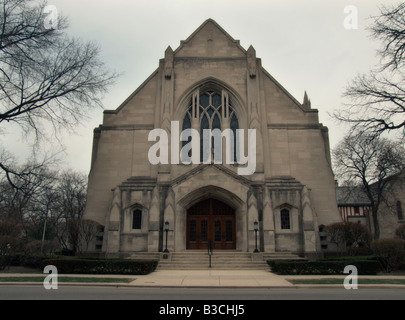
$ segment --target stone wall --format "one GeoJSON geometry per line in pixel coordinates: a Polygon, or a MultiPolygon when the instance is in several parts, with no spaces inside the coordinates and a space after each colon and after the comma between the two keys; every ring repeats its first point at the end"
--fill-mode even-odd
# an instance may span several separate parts
{"type": "Polygon", "coordinates": [[[217,24],[209,19],[174,51],[169,47],[155,72],[115,110],[105,110],[103,124],[95,129],[91,171],[89,175],[88,199],[85,217],[96,221],[105,226],[103,252],[154,251],[163,250],[163,223],[167,220],[170,224],[168,245],[171,250],[185,250],[186,224],[186,209],[196,200],[208,196],[204,192],[217,192],[214,196],[229,203],[236,209],[237,249],[243,251],[251,251],[254,246],[253,221],[260,221],[259,245],[262,251],[282,251],[311,252],[320,251],[316,235],[318,225],[340,221],[336,203],[334,176],[331,169],[327,128],[318,123],[318,110],[312,109],[308,100],[301,104],[293,97],[263,68],[252,45],[246,51],[217,24]],[[255,174],[245,177],[237,176],[237,165],[152,165],[148,160],[148,150],[155,142],[148,142],[148,133],[155,128],[170,130],[170,121],[182,121],[193,94],[206,90],[225,90],[238,117],[240,129],[257,129],[257,164],[255,174]],[[141,207],[144,216],[141,230],[129,229],[131,211],[137,206],[141,207]],[[291,229],[280,230],[279,212],[284,207],[290,209],[291,229]]]}

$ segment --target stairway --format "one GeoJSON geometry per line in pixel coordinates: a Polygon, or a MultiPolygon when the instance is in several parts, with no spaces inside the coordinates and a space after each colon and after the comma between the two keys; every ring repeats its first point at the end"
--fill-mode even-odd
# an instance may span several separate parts
{"type": "MultiPolygon", "coordinates": [[[[270,270],[265,260],[253,261],[253,254],[248,252],[229,251],[223,250],[218,250],[213,252],[211,259],[211,269],[218,270],[270,270]]],[[[200,270],[209,269],[209,257],[206,251],[197,251],[175,252],[171,253],[171,259],[169,260],[161,259],[158,266],[157,270],[180,270],[185,269],[200,270]]]]}

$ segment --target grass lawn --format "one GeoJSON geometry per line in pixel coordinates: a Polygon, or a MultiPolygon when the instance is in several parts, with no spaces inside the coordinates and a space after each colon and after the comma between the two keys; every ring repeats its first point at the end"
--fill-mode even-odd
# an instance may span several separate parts
{"type": "MultiPolygon", "coordinates": [[[[287,280],[293,284],[299,284],[320,285],[343,285],[343,283],[344,279],[329,278],[326,278],[322,279],[289,279],[287,280]]],[[[401,285],[405,285],[405,279],[373,279],[366,278],[362,279],[358,279],[358,284],[361,285],[367,285],[378,284],[382,285],[386,284],[401,285]]]]}
{"type": "MultiPolygon", "coordinates": [[[[78,283],[129,283],[135,280],[135,278],[110,278],[88,277],[68,277],[58,276],[58,282],[63,283],[73,283],[71,282],[78,283]]],[[[0,277],[0,282],[43,282],[46,277],[34,276],[26,276],[22,277],[0,277]]]]}

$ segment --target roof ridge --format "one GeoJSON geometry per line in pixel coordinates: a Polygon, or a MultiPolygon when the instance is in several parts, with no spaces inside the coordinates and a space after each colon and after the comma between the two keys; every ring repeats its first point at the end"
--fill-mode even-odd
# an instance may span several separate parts
{"type": "Polygon", "coordinates": [[[211,23],[227,37],[231,42],[235,43],[240,50],[245,54],[247,53],[247,50],[243,48],[240,44],[240,40],[235,40],[226,30],[221,27],[221,25],[211,18],[208,18],[191,34],[184,40],[180,40],[180,45],[174,50],[174,54],[178,53],[182,48],[183,48],[184,44],[188,43],[191,39],[195,37],[195,35],[199,33],[207,24],[211,23]]]}

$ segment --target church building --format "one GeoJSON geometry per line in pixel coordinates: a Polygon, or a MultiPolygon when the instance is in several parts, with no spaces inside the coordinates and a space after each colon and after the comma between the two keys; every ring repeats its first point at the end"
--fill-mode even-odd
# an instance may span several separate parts
{"type": "Polygon", "coordinates": [[[264,69],[252,45],[246,50],[213,20],[209,18],[175,50],[168,46],[155,71],[115,110],[105,110],[103,124],[94,130],[94,136],[85,218],[98,222],[104,231],[92,248],[108,257],[127,257],[138,253],[183,252],[207,249],[263,253],[286,252],[308,257],[316,257],[328,250],[328,242],[321,235],[322,226],[342,221],[337,207],[335,181],[331,166],[328,131],[318,120],[318,111],[312,108],[306,92],[302,103],[298,101],[264,69]]]}

